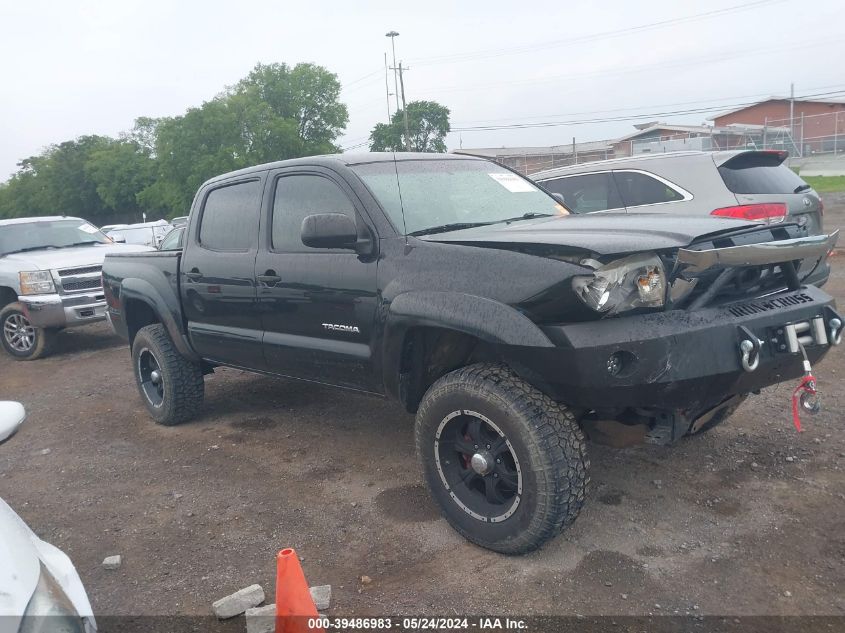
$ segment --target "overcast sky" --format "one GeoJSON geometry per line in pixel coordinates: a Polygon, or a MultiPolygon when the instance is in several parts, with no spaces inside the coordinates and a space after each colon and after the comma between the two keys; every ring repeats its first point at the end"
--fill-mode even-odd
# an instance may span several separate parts
{"type": "MultiPolygon", "coordinates": [[[[786,94],[793,80],[797,95],[838,91],[845,96],[845,44],[839,0],[717,0],[705,3],[668,1],[544,2],[345,1],[302,2],[266,1],[82,0],[66,2],[0,0],[0,181],[16,169],[18,160],[37,153],[46,145],[86,134],[116,135],[131,127],[136,116],[174,116],[209,99],[247,74],[257,62],[315,62],[337,73],[345,87],[341,97],[350,109],[350,122],[340,143],[347,148],[364,142],[374,124],[387,118],[383,62],[390,41],[383,34],[395,28],[397,57],[410,67],[405,83],[407,100],[433,99],[451,108],[454,129],[492,124],[639,116],[641,120],[699,123],[712,113],[653,116],[647,114],[703,107],[727,107],[773,93],[786,94]]],[[[452,132],[447,139],[450,148],[549,145],[608,138],[628,133],[636,121],[610,121],[534,129],[452,132]]]]}

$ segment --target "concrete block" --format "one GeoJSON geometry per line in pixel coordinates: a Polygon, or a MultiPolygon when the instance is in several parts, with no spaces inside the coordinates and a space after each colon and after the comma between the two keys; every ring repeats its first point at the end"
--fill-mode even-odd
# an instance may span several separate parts
{"type": "Polygon", "coordinates": [[[113,555],[107,557],[103,560],[102,565],[105,569],[112,570],[117,569],[120,567],[122,560],[120,555],[113,555]]]}
{"type": "Polygon", "coordinates": [[[312,598],[318,611],[324,610],[330,608],[331,594],[331,585],[325,585],[323,586],[314,586],[309,589],[312,598]]]}
{"type": "Polygon", "coordinates": [[[275,627],[275,604],[271,604],[263,606],[247,609],[245,613],[247,633],[274,633],[275,627]]]}
{"type": "Polygon", "coordinates": [[[263,589],[259,584],[254,584],[216,601],[212,605],[215,615],[220,619],[224,619],[233,617],[245,612],[249,608],[255,607],[260,604],[265,600],[265,594],[263,589]]]}

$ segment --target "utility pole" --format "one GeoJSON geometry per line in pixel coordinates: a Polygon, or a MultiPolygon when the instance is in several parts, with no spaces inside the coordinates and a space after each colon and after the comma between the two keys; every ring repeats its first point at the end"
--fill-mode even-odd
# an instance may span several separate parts
{"type": "Polygon", "coordinates": [[[396,96],[396,110],[399,111],[399,93],[398,84],[396,63],[395,46],[395,37],[400,34],[394,30],[392,30],[385,34],[387,37],[391,38],[391,42],[393,58],[394,84],[394,92],[396,96]]]}
{"type": "Polygon", "coordinates": [[[790,125],[790,140],[793,144],[793,148],[797,149],[794,139],[794,83],[790,83],[790,107],[789,111],[790,125]]]}
{"type": "Polygon", "coordinates": [[[404,122],[405,138],[405,148],[409,153],[411,150],[408,116],[405,99],[402,62],[400,61],[398,69],[401,90],[402,106],[404,122]]]}
{"type": "Polygon", "coordinates": [[[391,121],[390,102],[389,98],[390,94],[389,92],[388,73],[388,67],[387,54],[385,51],[384,56],[385,78],[386,97],[387,113],[387,124],[390,125],[391,121]]]}

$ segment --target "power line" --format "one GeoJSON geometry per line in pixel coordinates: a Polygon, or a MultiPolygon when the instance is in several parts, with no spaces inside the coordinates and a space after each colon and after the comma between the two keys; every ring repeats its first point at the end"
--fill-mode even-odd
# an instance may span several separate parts
{"type": "MultiPolygon", "coordinates": [[[[617,108],[601,110],[593,110],[555,114],[547,114],[518,117],[514,117],[495,119],[473,120],[460,122],[453,124],[459,127],[482,123],[495,123],[505,121],[511,122],[523,120],[547,118],[551,119],[561,117],[626,112],[634,115],[634,111],[651,108],[660,108],[687,105],[705,104],[756,98],[773,96],[776,91],[767,91],[754,94],[738,95],[705,100],[699,99],[688,101],[617,108]]],[[[845,89],[845,83],[806,88],[810,90],[845,89]]],[[[718,107],[728,109],[731,105],[722,105],[718,107]]]]}
{"type": "MultiPolygon", "coordinates": [[[[728,53],[718,57],[710,56],[635,66],[625,66],[596,71],[563,75],[536,77],[516,80],[500,81],[475,84],[460,84],[425,90],[430,94],[449,92],[473,91],[501,86],[516,86],[575,80],[592,77],[622,75],[647,71],[680,68],[686,69],[692,66],[728,61],[770,53],[781,53],[815,47],[829,45],[830,40],[818,40],[812,42],[800,43],[789,46],[782,45],[749,49],[728,53]]],[[[840,38],[832,41],[841,42],[840,38]]]]}
{"type": "MultiPolygon", "coordinates": [[[[645,113],[615,117],[593,118],[576,120],[523,123],[479,126],[453,127],[450,132],[487,131],[514,129],[530,129],[596,123],[602,123],[626,121],[663,116],[677,116],[702,113],[748,106],[758,103],[758,100],[730,105],[725,105],[669,111],[645,113]]],[[[801,99],[815,98],[825,96],[840,96],[845,95],[845,90],[808,94],[796,98],[801,99]]]]}
{"type": "Polygon", "coordinates": [[[553,40],[535,44],[487,49],[482,51],[458,53],[411,60],[416,65],[431,65],[449,63],[457,63],[530,52],[552,48],[567,46],[627,35],[716,17],[737,12],[749,10],[772,4],[780,3],[787,0],[757,0],[752,2],[681,17],[638,25],[621,29],[590,34],[572,38],[553,40]]]}

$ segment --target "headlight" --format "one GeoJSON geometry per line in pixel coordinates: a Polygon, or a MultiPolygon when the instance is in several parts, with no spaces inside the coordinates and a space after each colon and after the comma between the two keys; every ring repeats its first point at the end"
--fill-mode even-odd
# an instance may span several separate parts
{"type": "Polygon", "coordinates": [[[47,294],[55,292],[55,288],[50,271],[29,271],[29,272],[19,272],[21,291],[21,295],[47,294]]]}
{"type": "Polygon", "coordinates": [[[18,633],[84,633],[86,629],[84,622],[74,607],[72,602],[46,568],[42,565],[38,583],[26,609],[18,633]]]}
{"type": "Polygon", "coordinates": [[[615,313],[636,308],[645,307],[655,308],[664,306],[666,289],[665,272],[660,258],[655,255],[640,255],[631,256],[603,265],[587,259],[581,264],[598,266],[593,274],[574,277],[572,283],[573,290],[584,303],[595,311],[603,313],[615,313]]]}

